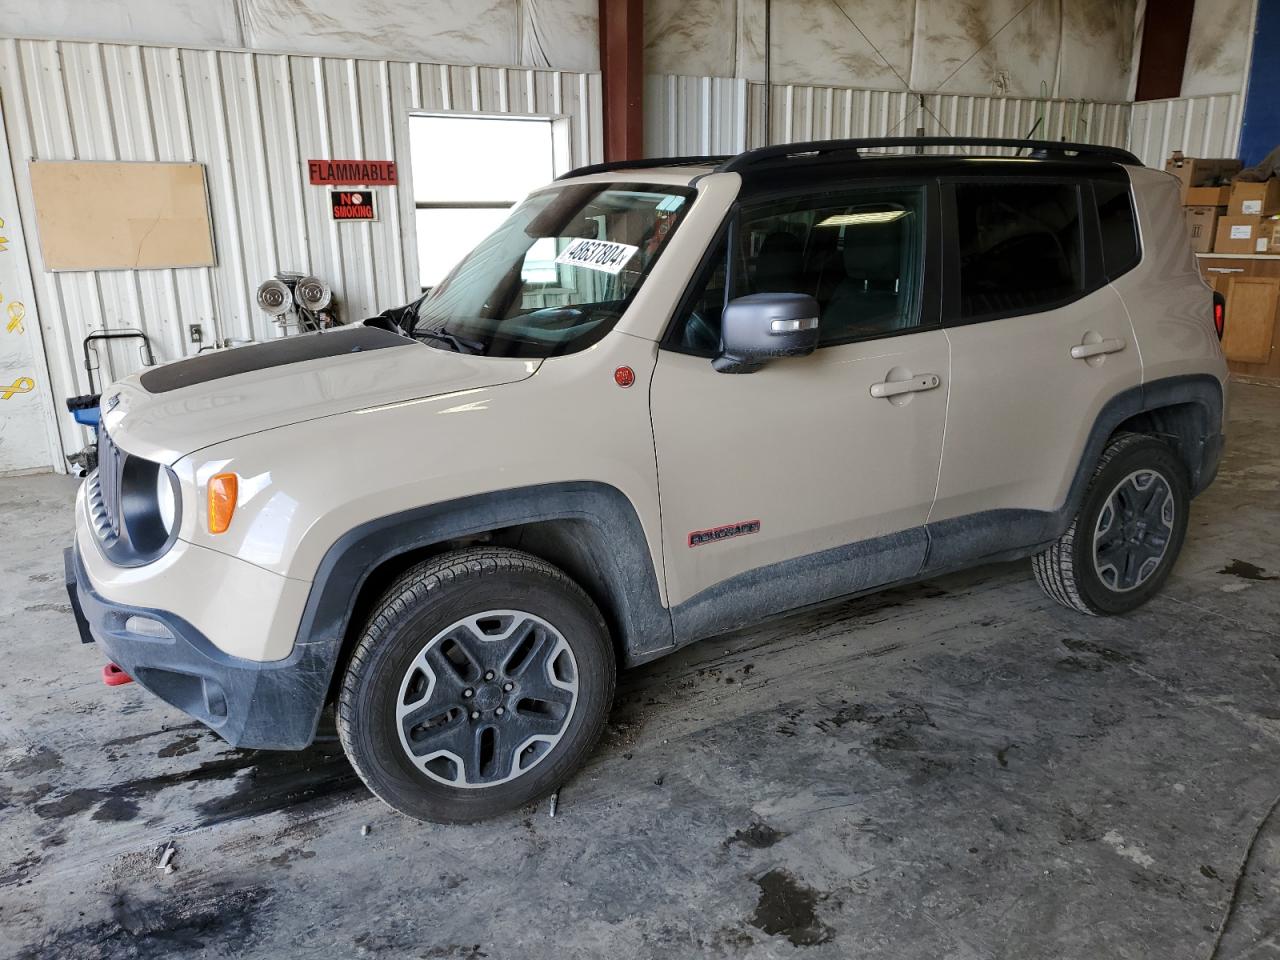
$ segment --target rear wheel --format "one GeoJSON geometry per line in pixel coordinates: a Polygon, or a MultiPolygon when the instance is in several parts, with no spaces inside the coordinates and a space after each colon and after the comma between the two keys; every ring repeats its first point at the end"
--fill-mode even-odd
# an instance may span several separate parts
{"type": "Polygon", "coordinates": [[[1104,452],[1078,513],[1061,539],[1033,558],[1033,567],[1038,583],[1051,598],[1083,613],[1101,615],[1126,613],[1145,603],[1165,584],[1185,538],[1190,498],[1185,469],[1172,448],[1162,440],[1141,434],[1125,434],[1112,441],[1104,452]]]}
{"type": "Polygon", "coordinates": [[[369,788],[393,808],[417,819],[459,822],[474,821],[516,808],[554,790],[584,759],[601,733],[614,692],[615,664],[605,624],[589,598],[560,570],[530,555],[498,547],[456,551],[416,566],[399,579],[382,598],[354,652],[345,675],[338,706],[339,734],[349,759],[369,788]]]}

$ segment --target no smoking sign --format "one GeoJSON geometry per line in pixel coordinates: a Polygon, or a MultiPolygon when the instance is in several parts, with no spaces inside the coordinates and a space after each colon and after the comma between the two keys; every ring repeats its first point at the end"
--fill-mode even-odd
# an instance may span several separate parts
{"type": "Polygon", "coordinates": [[[330,191],[331,216],[334,221],[374,221],[378,219],[376,197],[371,189],[342,189],[330,191]]]}

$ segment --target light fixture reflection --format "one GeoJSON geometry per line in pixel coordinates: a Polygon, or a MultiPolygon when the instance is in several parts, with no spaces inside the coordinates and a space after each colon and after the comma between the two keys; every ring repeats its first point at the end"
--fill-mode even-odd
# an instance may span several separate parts
{"type": "Polygon", "coordinates": [[[903,210],[887,210],[883,211],[865,211],[843,214],[838,214],[827,217],[816,225],[820,228],[880,224],[893,222],[907,215],[909,211],[903,210]]]}

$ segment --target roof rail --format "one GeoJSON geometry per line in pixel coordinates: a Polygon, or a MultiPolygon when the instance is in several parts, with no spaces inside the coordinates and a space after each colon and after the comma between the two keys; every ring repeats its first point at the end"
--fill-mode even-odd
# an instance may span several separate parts
{"type": "Polygon", "coordinates": [[[582,166],[571,170],[555,178],[558,180],[600,173],[658,167],[668,167],[698,165],[720,165],[733,158],[728,155],[712,155],[708,156],[686,156],[655,158],[647,158],[613,161],[582,166]]]}
{"type": "Polygon", "coordinates": [[[851,154],[855,159],[862,150],[890,147],[916,148],[931,147],[962,147],[971,146],[1030,149],[1033,156],[1050,156],[1061,159],[1079,157],[1105,159],[1124,164],[1142,166],[1141,161],[1129,151],[1115,147],[1078,143],[1004,138],[956,137],[885,137],[804,142],[781,144],[749,150],[727,159],[716,167],[716,172],[738,172],[770,162],[826,154],[851,154]]]}

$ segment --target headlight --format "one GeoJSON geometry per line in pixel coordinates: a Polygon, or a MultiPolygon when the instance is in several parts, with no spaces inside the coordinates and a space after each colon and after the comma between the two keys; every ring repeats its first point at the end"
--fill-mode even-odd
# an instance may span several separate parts
{"type": "Polygon", "coordinates": [[[175,486],[170,471],[163,467],[156,470],[156,490],[155,494],[159,519],[167,535],[172,533],[176,516],[176,507],[175,486]]]}
{"type": "Polygon", "coordinates": [[[149,562],[167,549],[176,531],[180,510],[178,482],[173,472],[164,465],[132,455],[126,455],[120,482],[120,505],[122,517],[123,536],[130,559],[135,562],[149,562]]]}

